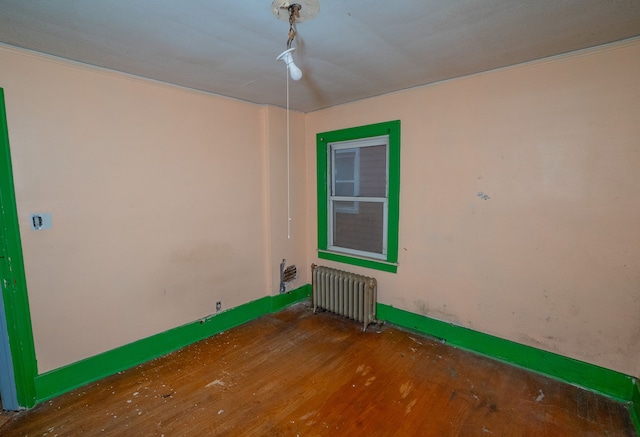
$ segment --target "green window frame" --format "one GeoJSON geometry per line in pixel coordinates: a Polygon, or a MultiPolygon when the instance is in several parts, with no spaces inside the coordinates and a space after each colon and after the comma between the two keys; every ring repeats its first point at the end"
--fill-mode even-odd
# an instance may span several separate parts
{"type": "Polygon", "coordinates": [[[386,122],[326,132],[316,134],[317,154],[317,202],[318,224],[318,258],[325,259],[393,273],[397,273],[400,182],[400,120],[386,122]],[[333,227],[331,186],[332,182],[331,159],[332,146],[339,149],[341,143],[346,144],[353,143],[356,148],[358,143],[365,143],[370,139],[385,138],[387,142],[387,184],[386,203],[384,201],[386,224],[383,234],[383,253],[369,256],[361,253],[351,253],[346,249],[332,246],[333,236],[331,235],[333,227]]]}

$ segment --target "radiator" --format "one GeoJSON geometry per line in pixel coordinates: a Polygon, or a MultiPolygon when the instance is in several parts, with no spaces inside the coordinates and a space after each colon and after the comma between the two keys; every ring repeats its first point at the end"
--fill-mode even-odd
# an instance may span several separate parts
{"type": "Polygon", "coordinates": [[[352,319],[363,323],[363,331],[367,330],[368,324],[376,322],[377,279],[327,267],[312,264],[312,297],[314,314],[320,308],[352,319]]]}

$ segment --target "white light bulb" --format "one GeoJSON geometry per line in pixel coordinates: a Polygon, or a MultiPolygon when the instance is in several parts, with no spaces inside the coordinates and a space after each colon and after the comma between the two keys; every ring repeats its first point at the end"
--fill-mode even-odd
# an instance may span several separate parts
{"type": "Polygon", "coordinates": [[[291,53],[296,50],[294,48],[290,48],[284,52],[279,55],[275,60],[283,60],[287,66],[289,72],[292,79],[296,81],[302,79],[302,72],[297,66],[293,60],[291,53]]]}
{"type": "Polygon", "coordinates": [[[291,62],[287,64],[291,78],[296,81],[300,80],[302,77],[302,72],[293,61],[292,59],[291,62]]]}

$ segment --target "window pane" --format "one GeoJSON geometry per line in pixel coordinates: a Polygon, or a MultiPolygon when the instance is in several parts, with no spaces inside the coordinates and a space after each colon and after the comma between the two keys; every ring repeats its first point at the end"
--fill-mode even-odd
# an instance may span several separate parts
{"type": "Polygon", "coordinates": [[[338,181],[348,180],[353,181],[354,179],[354,173],[356,149],[345,149],[343,150],[336,151],[335,156],[335,172],[336,170],[335,180],[338,181]]]}
{"type": "Polygon", "coordinates": [[[359,191],[359,196],[366,197],[387,197],[387,149],[386,145],[363,147],[360,150],[359,191]]]}
{"type": "Polygon", "coordinates": [[[333,240],[333,245],[339,247],[381,254],[383,253],[383,235],[384,203],[380,202],[354,202],[334,201],[333,240]],[[349,209],[356,212],[340,212],[349,209]]]}
{"type": "Polygon", "coordinates": [[[335,185],[334,196],[350,196],[352,197],[356,195],[355,188],[355,182],[340,182],[336,181],[335,185]]]}

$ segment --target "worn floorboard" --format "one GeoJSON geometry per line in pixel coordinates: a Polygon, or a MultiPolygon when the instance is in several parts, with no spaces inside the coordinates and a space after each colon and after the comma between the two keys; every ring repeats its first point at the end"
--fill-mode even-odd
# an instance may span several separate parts
{"type": "Polygon", "coordinates": [[[2,400],[0,397],[0,429],[1,429],[3,425],[13,417],[13,413],[12,412],[4,411],[2,407],[2,400]]]}
{"type": "Polygon", "coordinates": [[[107,378],[44,403],[31,410],[15,414],[0,429],[1,436],[68,435],[96,436],[109,435],[146,436],[365,436],[636,436],[626,406],[584,390],[389,326],[373,327],[363,334],[359,324],[329,313],[313,314],[306,305],[299,304],[279,313],[266,316],[135,368],[107,378]]]}

